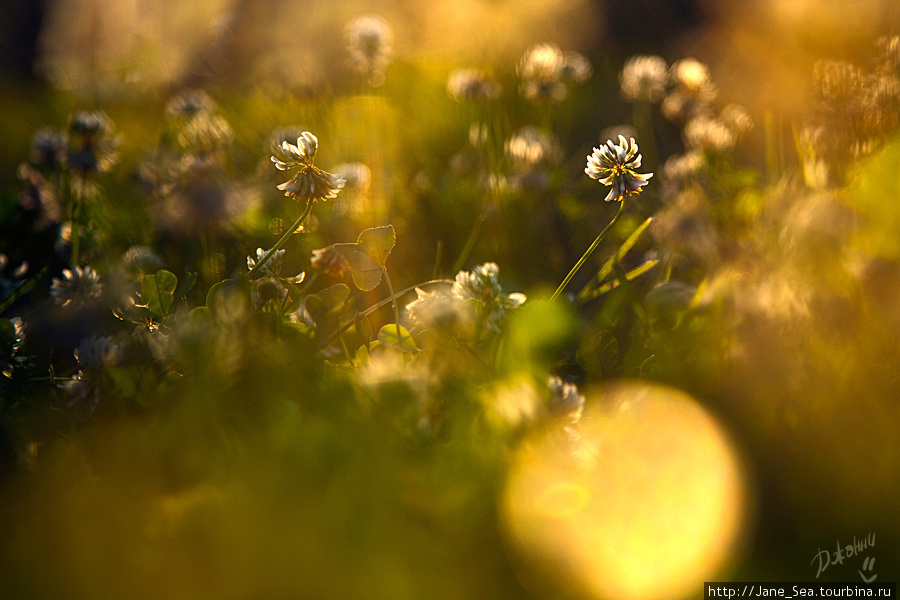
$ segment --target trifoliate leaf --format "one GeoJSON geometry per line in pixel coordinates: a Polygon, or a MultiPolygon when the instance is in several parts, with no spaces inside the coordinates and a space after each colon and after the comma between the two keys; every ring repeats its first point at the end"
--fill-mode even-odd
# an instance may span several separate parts
{"type": "Polygon", "coordinates": [[[159,317],[166,317],[169,313],[172,304],[174,300],[174,294],[177,284],[177,277],[172,273],[165,270],[161,270],[152,275],[145,275],[142,281],[141,301],[143,305],[159,317]]]}

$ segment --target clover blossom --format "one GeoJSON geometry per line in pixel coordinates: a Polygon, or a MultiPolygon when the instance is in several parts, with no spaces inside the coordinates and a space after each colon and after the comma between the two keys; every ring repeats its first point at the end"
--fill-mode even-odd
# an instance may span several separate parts
{"type": "Polygon", "coordinates": [[[81,308],[90,304],[102,295],[102,286],[99,275],[91,266],[80,267],[76,266],[71,269],[64,269],[62,272],[63,278],[53,278],[50,290],[50,294],[55,303],[63,307],[81,308]]]}
{"type": "Polygon", "coordinates": [[[318,144],[316,136],[309,132],[303,132],[297,139],[296,146],[286,141],[282,142],[280,149],[283,159],[273,155],[271,159],[278,170],[283,171],[291,169],[298,169],[291,179],[277,186],[281,190],[288,196],[299,202],[304,201],[308,204],[335,198],[346,183],[345,179],[340,175],[331,174],[316,167],[313,163],[318,144]]]}
{"type": "Polygon", "coordinates": [[[604,201],[621,201],[628,195],[640,193],[643,186],[647,184],[653,173],[643,174],[636,173],[636,169],[640,167],[642,158],[638,151],[638,147],[633,138],[627,141],[620,134],[618,146],[611,139],[599,148],[594,148],[592,155],[587,157],[587,166],[584,171],[588,176],[612,187],[604,201]]]}

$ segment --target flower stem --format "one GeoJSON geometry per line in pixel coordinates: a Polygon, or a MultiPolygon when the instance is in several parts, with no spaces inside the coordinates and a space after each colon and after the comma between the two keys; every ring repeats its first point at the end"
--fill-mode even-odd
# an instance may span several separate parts
{"type": "Polygon", "coordinates": [[[560,295],[567,285],[608,232],[612,229],[619,219],[623,212],[625,203],[623,199],[619,204],[618,211],[610,222],[600,233],[591,245],[575,265],[550,298],[550,302],[554,300],[560,295]]]}
{"type": "Polygon", "coordinates": [[[84,175],[78,175],[79,184],[77,193],[73,195],[71,211],[71,237],[70,241],[71,247],[71,257],[70,261],[73,268],[80,266],[80,232],[81,208],[84,201],[85,189],[85,184],[84,175]]]}
{"type": "Polygon", "coordinates": [[[383,274],[386,282],[393,306],[398,340],[401,339],[400,328],[400,315],[396,297],[392,284],[387,271],[386,267],[382,265],[383,274]]]}
{"type": "Polygon", "coordinates": [[[295,223],[290,227],[273,247],[267,251],[264,255],[249,272],[247,276],[250,277],[261,269],[266,264],[273,254],[283,247],[291,236],[300,226],[308,216],[312,207],[312,202],[309,202],[304,211],[295,223]]]}

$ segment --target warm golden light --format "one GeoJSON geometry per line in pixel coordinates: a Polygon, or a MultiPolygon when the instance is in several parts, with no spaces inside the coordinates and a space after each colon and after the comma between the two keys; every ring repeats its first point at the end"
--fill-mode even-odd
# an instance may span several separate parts
{"type": "Polygon", "coordinates": [[[544,586],[565,587],[594,598],[661,600],[699,594],[703,582],[722,575],[739,546],[747,511],[747,485],[735,449],[715,419],[686,394],[658,386],[632,384],[620,386],[591,402],[590,395],[578,440],[551,430],[524,442],[515,459],[503,500],[506,525],[517,554],[523,558],[525,578],[544,586]]]}

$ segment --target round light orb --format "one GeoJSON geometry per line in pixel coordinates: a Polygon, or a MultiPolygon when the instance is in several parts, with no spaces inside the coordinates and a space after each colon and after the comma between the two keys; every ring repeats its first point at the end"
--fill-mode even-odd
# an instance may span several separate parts
{"type": "Polygon", "coordinates": [[[719,578],[739,554],[748,515],[748,481],[733,443],[715,418],[685,393],[654,385],[630,382],[601,393],[589,393],[586,410],[577,430],[548,428],[523,441],[514,458],[502,501],[504,525],[523,580],[543,592],[589,598],[625,600],[672,600],[701,594],[703,582],[719,578]]]}

